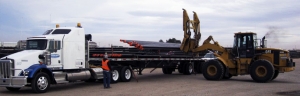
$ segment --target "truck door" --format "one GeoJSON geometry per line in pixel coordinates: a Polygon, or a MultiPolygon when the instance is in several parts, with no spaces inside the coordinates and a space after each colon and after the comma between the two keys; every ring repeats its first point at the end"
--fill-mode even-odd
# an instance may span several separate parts
{"type": "Polygon", "coordinates": [[[54,70],[57,69],[62,69],[62,65],[61,60],[62,59],[61,52],[61,41],[55,41],[53,40],[49,42],[49,50],[51,54],[51,64],[47,66],[49,67],[47,68],[50,68],[54,70]]]}

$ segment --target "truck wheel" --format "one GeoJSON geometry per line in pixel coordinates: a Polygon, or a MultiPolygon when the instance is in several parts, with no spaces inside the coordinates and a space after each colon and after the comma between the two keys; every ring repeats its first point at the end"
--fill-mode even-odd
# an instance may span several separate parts
{"type": "Polygon", "coordinates": [[[48,74],[47,74],[43,72],[39,72],[41,73],[37,73],[36,76],[35,75],[31,82],[31,86],[33,91],[37,93],[43,93],[47,92],[48,88],[49,90],[50,84],[50,80],[48,74]]]}
{"type": "Polygon", "coordinates": [[[21,88],[10,87],[6,87],[7,90],[12,91],[17,91],[21,89],[21,88]]]}
{"type": "Polygon", "coordinates": [[[119,74],[119,70],[118,70],[114,68],[113,69],[111,73],[111,83],[117,83],[119,80],[120,75],[119,74]]]}
{"type": "Polygon", "coordinates": [[[185,68],[184,73],[185,75],[189,75],[192,74],[193,70],[193,67],[191,63],[186,64],[184,67],[185,68]]]}
{"type": "Polygon", "coordinates": [[[202,67],[203,63],[202,65],[203,62],[198,62],[200,63],[195,64],[195,72],[200,73],[202,73],[202,67]]]}
{"type": "Polygon", "coordinates": [[[266,60],[258,60],[254,62],[253,63],[250,67],[250,74],[253,80],[257,82],[267,82],[271,80],[272,80],[273,77],[275,72],[273,65],[268,61],[266,60]]]}
{"type": "Polygon", "coordinates": [[[178,71],[179,73],[183,73],[183,64],[179,64],[178,67],[178,71]]]}
{"type": "Polygon", "coordinates": [[[124,82],[129,82],[130,81],[132,77],[132,73],[130,72],[132,72],[129,67],[125,66],[123,68],[122,66],[121,73],[121,80],[124,82]]]}
{"type": "Polygon", "coordinates": [[[224,74],[224,68],[222,64],[217,60],[210,60],[206,62],[205,62],[203,66],[202,72],[204,77],[208,80],[219,80],[223,78],[224,74]]]}
{"type": "Polygon", "coordinates": [[[172,71],[174,71],[170,68],[162,68],[163,73],[166,74],[172,74],[172,71]]]}
{"type": "Polygon", "coordinates": [[[272,80],[276,79],[278,77],[279,73],[278,69],[277,71],[276,69],[273,77],[272,80]]]}

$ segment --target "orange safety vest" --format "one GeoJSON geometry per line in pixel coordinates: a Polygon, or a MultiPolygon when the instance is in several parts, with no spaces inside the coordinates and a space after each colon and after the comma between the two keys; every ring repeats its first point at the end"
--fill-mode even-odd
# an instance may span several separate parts
{"type": "Polygon", "coordinates": [[[105,70],[109,71],[110,70],[108,66],[108,64],[109,60],[104,60],[106,61],[102,60],[102,66],[103,70],[105,70]]]}

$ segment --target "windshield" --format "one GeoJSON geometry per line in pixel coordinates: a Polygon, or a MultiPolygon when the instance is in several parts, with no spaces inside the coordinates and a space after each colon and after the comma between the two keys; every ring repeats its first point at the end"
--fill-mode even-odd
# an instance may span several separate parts
{"type": "Polygon", "coordinates": [[[33,49],[38,50],[42,50],[46,49],[47,45],[47,40],[40,39],[38,40],[27,40],[26,49],[29,50],[33,49]]]}

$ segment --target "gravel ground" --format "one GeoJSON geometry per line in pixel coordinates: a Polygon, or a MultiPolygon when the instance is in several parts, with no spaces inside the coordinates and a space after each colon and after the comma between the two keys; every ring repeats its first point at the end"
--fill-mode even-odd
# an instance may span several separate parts
{"type": "MultiPolygon", "coordinates": [[[[33,93],[29,87],[23,88],[17,92],[9,92],[4,88],[0,86],[0,92],[1,96],[9,96],[20,95],[24,96],[28,95],[33,96],[35,95],[46,96],[99,96],[103,95],[110,96],[139,96],[143,95],[150,96],[201,96],[241,96],[289,96],[293,95],[296,96],[300,96],[300,84],[299,69],[300,67],[296,65],[296,70],[292,72],[280,73],[278,77],[273,81],[269,83],[257,83],[252,81],[250,75],[248,75],[233,77],[229,80],[215,81],[207,81],[201,74],[191,75],[184,75],[180,74],[176,71],[173,75],[166,75],[162,73],[161,69],[157,69],[151,73],[149,73],[151,69],[146,69],[143,71],[143,75],[138,75],[138,82],[134,79],[130,82],[121,82],[111,85],[112,89],[103,89],[102,82],[88,83],[81,82],[69,84],[56,85],[52,85],[50,89],[47,93],[39,94],[33,93]]],[[[300,64],[300,59],[294,60],[296,64],[300,64]]]]}

